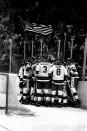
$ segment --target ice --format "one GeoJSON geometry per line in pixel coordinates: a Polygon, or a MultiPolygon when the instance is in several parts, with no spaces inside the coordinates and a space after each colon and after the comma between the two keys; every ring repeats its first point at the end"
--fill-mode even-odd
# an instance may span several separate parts
{"type": "Polygon", "coordinates": [[[0,117],[0,131],[32,131],[87,131],[87,110],[85,110],[78,108],[64,107],[60,108],[50,107],[37,107],[29,105],[26,105],[26,108],[28,108],[32,111],[34,115],[32,116],[28,116],[12,115],[5,115],[1,114],[0,117]]]}

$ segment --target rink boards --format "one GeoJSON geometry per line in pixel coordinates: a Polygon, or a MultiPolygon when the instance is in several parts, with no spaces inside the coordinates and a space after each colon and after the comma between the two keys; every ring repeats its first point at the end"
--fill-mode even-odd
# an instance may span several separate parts
{"type": "MultiPolygon", "coordinates": [[[[79,81],[78,83],[77,92],[81,101],[81,106],[83,107],[87,107],[87,81],[79,81]]],[[[0,74],[0,99],[1,103],[0,101],[0,107],[4,107],[6,104],[6,94],[7,80],[7,76],[8,74],[0,74]]],[[[19,95],[19,80],[17,76],[17,74],[9,74],[9,78],[8,86],[9,88],[14,87],[18,95],[19,95]]]]}
{"type": "Polygon", "coordinates": [[[81,101],[81,105],[83,108],[87,108],[87,81],[79,81],[77,90],[79,97],[81,101]]]}
{"type": "Polygon", "coordinates": [[[9,94],[10,94],[10,89],[11,89],[11,87],[14,87],[18,95],[19,94],[18,82],[19,82],[19,79],[18,79],[17,74],[5,74],[5,73],[2,73],[0,74],[0,108],[6,107],[6,88],[7,88],[7,85],[9,90],[8,91],[9,94]],[[8,76],[9,76],[9,77],[8,76]],[[7,77],[8,77],[8,78],[7,77]]]}

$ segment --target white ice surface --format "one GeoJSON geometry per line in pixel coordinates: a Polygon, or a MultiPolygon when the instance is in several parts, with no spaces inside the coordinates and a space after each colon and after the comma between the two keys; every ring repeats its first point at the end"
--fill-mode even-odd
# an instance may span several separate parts
{"type": "Polygon", "coordinates": [[[34,116],[20,116],[16,115],[6,116],[5,114],[1,114],[0,112],[0,131],[87,131],[87,110],[80,109],[78,108],[74,108],[66,107],[62,108],[46,107],[38,107],[27,105],[26,107],[30,109],[34,114],[34,116]]]}

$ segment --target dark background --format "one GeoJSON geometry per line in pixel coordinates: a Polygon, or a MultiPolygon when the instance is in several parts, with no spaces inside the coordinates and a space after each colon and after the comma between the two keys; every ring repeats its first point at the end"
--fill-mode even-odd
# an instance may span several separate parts
{"type": "MultiPolygon", "coordinates": [[[[0,0],[0,55],[3,59],[3,55],[7,53],[9,56],[9,52],[5,52],[10,50],[6,47],[9,47],[8,43],[9,38],[12,38],[14,47],[13,50],[13,60],[14,70],[19,68],[21,62],[20,62],[24,57],[24,52],[23,54],[24,48],[24,42],[26,42],[26,58],[31,57],[31,41],[33,38],[34,42],[34,56],[39,56],[40,52],[40,39],[43,38],[45,44],[48,45],[49,51],[50,49],[49,54],[52,54],[53,56],[57,56],[57,45],[58,39],[61,39],[61,56],[63,57],[63,52],[65,36],[64,33],[67,34],[66,37],[66,54],[64,57],[65,58],[71,57],[70,56],[71,38],[74,37],[74,51],[73,55],[74,61],[78,61],[81,66],[83,62],[83,55],[85,38],[87,31],[87,1],[85,0],[36,0],[0,0]],[[32,23],[34,22],[38,24],[42,24],[46,25],[50,24],[52,25],[53,31],[51,35],[45,36],[41,36],[40,34],[36,34],[32,32],[26,32],[25,34],[24,27],[22,24],[25,21],[32,23]],[[71,28],[66,26],[71,25],[71,28]],[[3,21],[2,23],[3,19],[5,19],[4,22],[3,21]],[[22,23],[20,20],[21,17],[22,23]],[[5,27],[3,29],[2,25],[3,26],[5,27]],[[6,19],[10,18],[9,19],[9,20],[6,19]]],[[[0,64],[1,65],[3,66],[3,64],[0,64]]],[[[15,71],[16,72],[19,70],[15,71]]]]}
{"type": "Polygon", "coordinates": [[[82,24],[80,23],[86,24],[87,22],[87,0],[55,0],[4,0],[0,0],[0,12],[10,12],[10,15],[12,19],[20,15],[24,20],[29,19],[29,21],[34,22],[46,24],[50,24],[55,25],[60,21],[61,21],[68,24],[82,24]]]}

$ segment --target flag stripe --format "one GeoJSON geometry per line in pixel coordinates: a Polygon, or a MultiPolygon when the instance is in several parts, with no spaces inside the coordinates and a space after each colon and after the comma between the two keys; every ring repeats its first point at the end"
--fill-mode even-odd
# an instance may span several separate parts
{"type": "Polygon", "coordinates": [[[39,24],[39,25],[35,23],[30,24],[30,23],[27,22],[25,23],[26,25],[25,31],[29,31],[42,34],[42,35],[46,35],[51,34],[53,30],[51,25],[45,26],[47,25],[39,24]]]}

